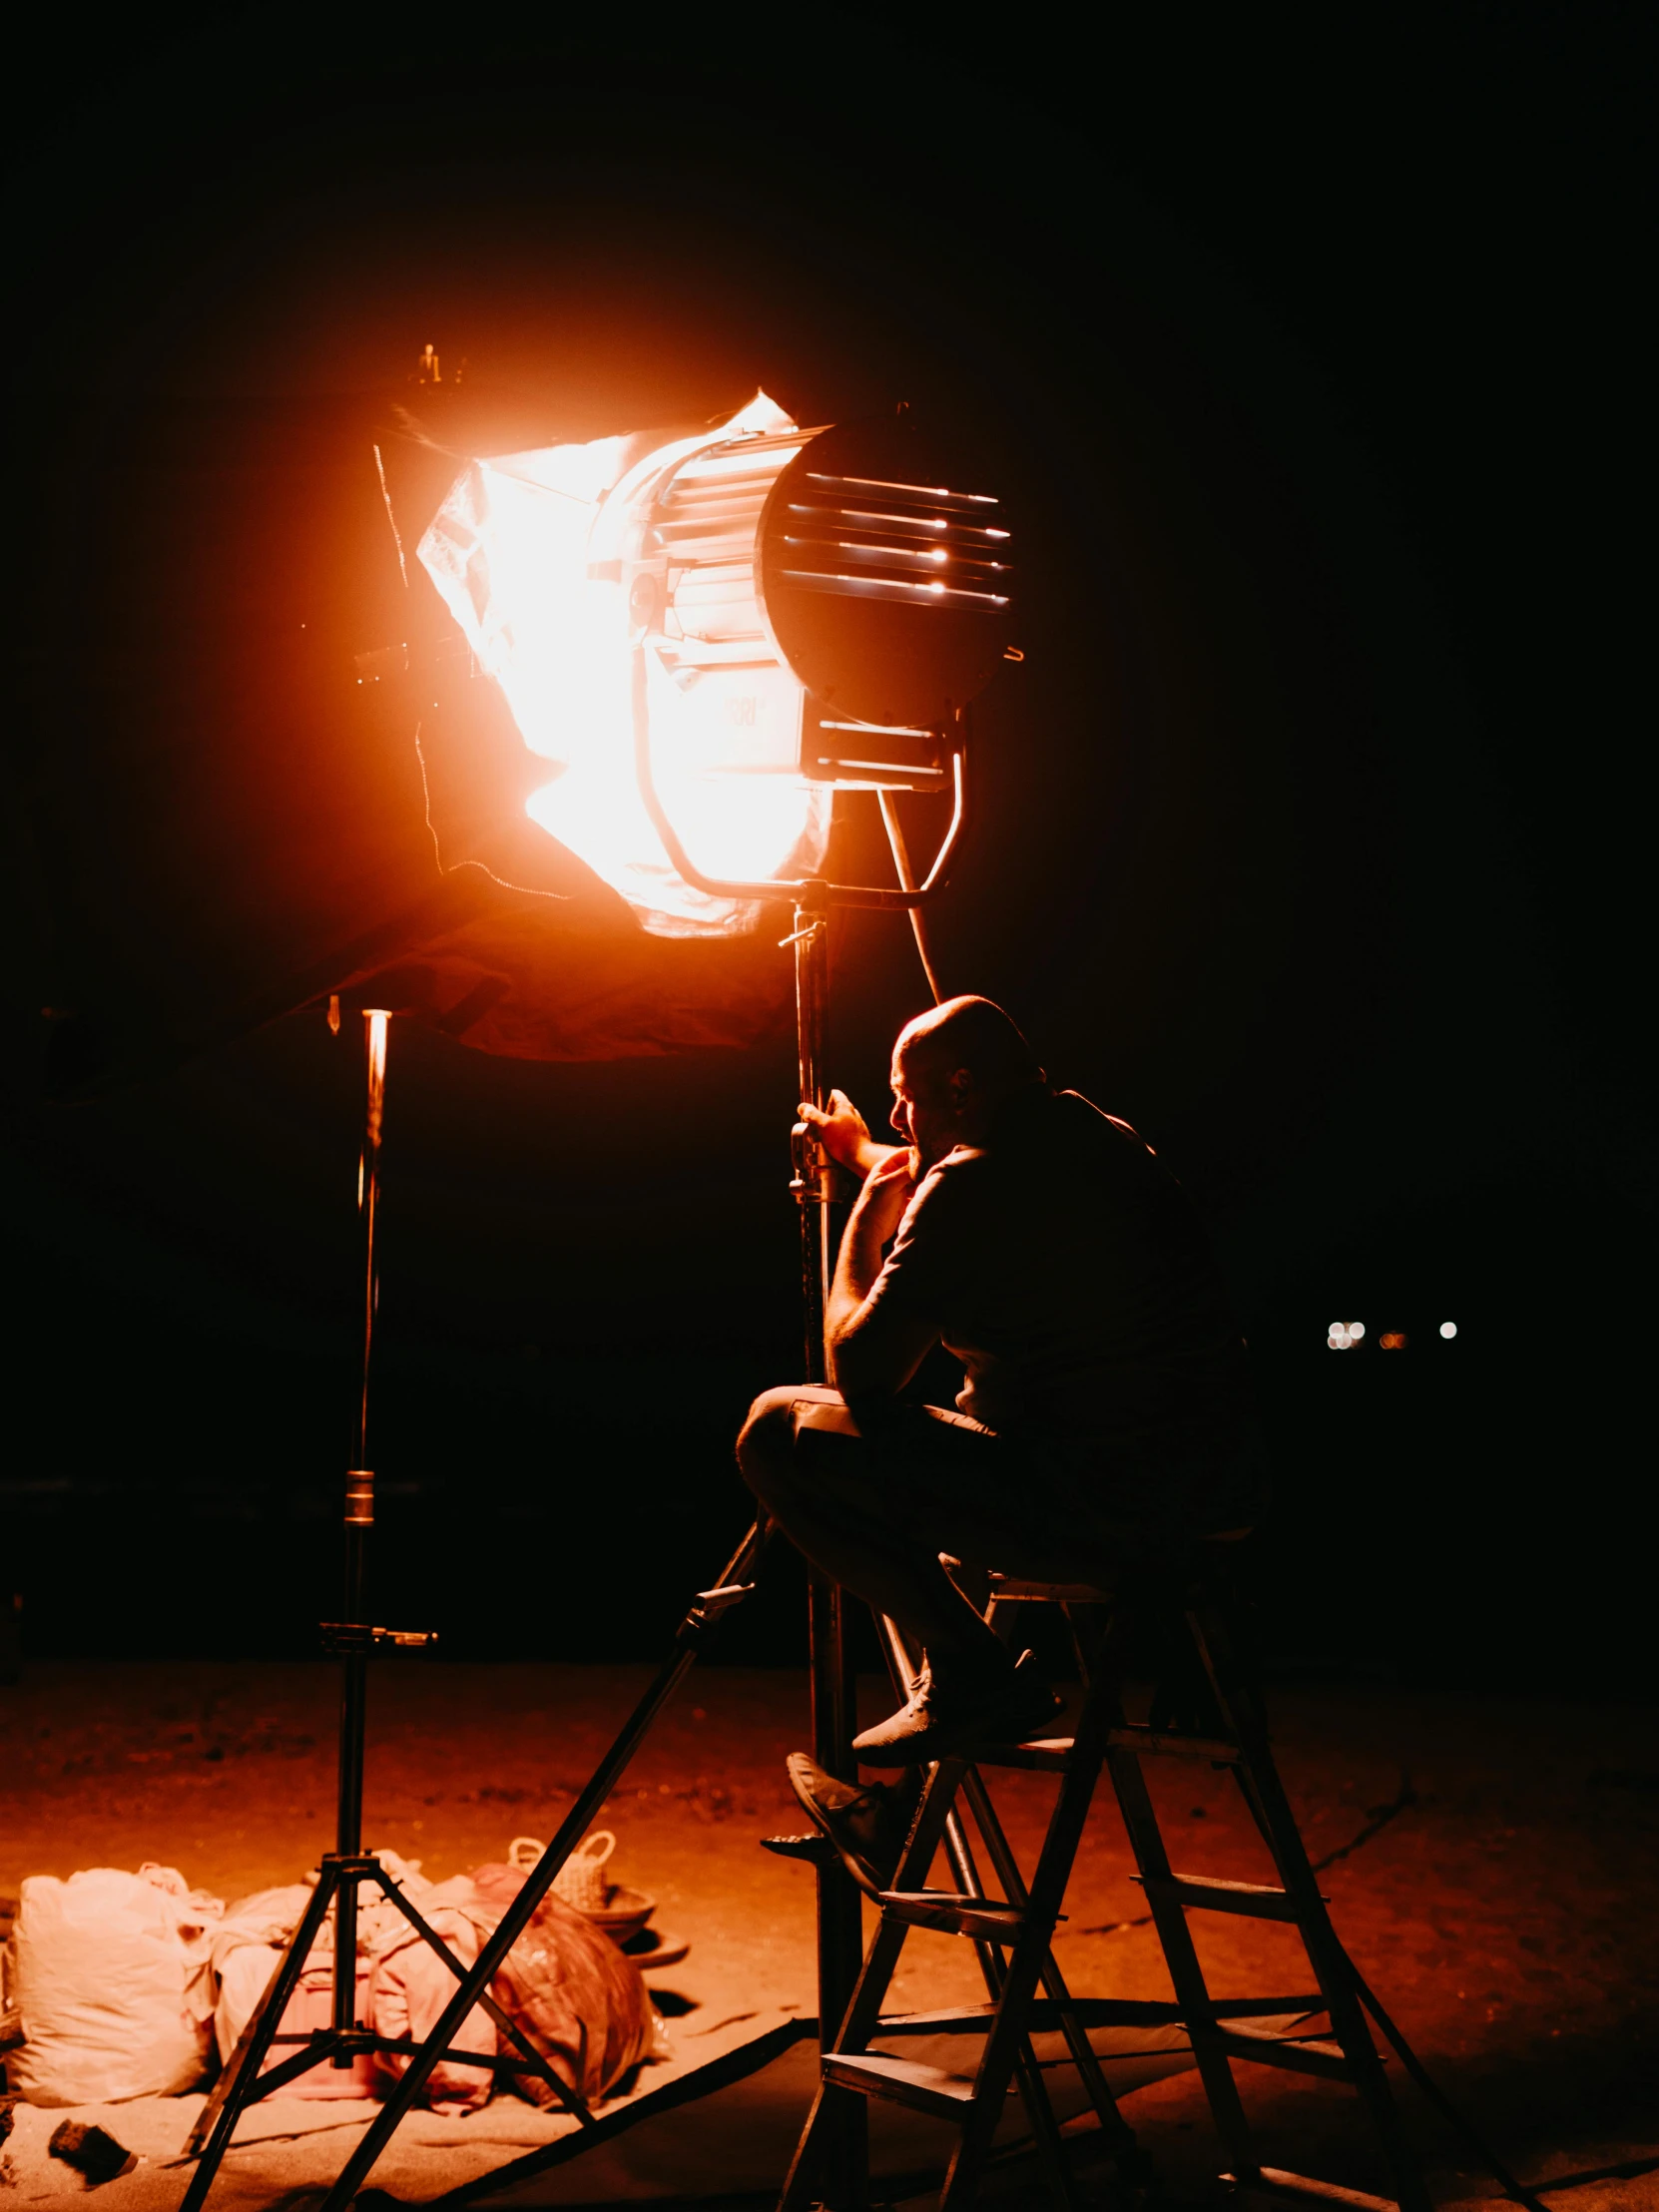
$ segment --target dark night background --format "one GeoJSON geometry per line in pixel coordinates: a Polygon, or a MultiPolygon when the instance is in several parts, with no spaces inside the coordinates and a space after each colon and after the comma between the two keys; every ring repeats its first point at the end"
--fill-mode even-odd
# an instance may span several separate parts
{"type": "MultiPolygon", "coordinates": [[[[131,754],[122,693],[67,760],[53,686],[98,658],[118,591],[57,511],[108,475],[159,411],[222,443],[397,390],[428,336],[486,395],[568,437],[715,413],[764,386],[806,422],[909,402],[972,431],[1022,511],[1024,665],[1000,676],[980,715],[983,811],[936,927],[947,983],[1003,999],[1061,1079],[1137,1122],[1211,1219],[1256,1358],[1281,1477],[1263,1565],[1267,1646],[1280,1667],[1631,1696],[1653,1689],[1647,1298],[1652,1156],[1639,1079],[1638,735],[1630,475],[1635,409],[1635,12],[1454,7],[1295,15],[905,17],[817,9],[704,36],[688,11],[478,33],[466,16],[226,18],[147,46],[43,47],[21,175],[23,311],[11,360],[24,703],[13,724],[9,944],[10,1435],[0,1541],[33,1653],[306,1653],[336,1594],[336,1494],[350,1411],[358,1054],[306,1010],[75,1106],[45,1103],[42,1008],[91,989],[132,1019],[180,930],[89,896],[61,859],[170,820],[169,757],[131,754]],[[1326,1349],[1336,1318],[1368,1324],[1362,1351],[1326,1349]]],[[[745,1520],[729,1440],[752,1392],[799,1372],[788,1154],[793,1049],[558,1066],[493,1059],[405,1023],[393,1029],[374,1460],[386,1490],[372,1613],[478,1655],[650,1656],[745,1520]]],[[[869,1111],[921,978],[897,925],[859,916],[836,941],[832,1069],[869,1111]]],[[[782,1561],[724,1649],[771,1662],[801,1651],[799,1578],[782,1561]]],[[[211,972],[216,913],[194,921],[211,972]]]]}

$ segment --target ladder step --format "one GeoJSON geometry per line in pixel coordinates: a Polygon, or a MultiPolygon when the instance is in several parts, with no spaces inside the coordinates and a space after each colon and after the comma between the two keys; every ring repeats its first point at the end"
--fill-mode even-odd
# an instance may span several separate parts
{"type": "Polygon", "coordinates": [[[960,2123],[974,2104],[972,2080],[929,2065],[886,2055],[828,2053],[822,2060],[823,2079],[827,2083],[900,2104],[960,2123]]]}
{"type": "Polygon", "coordinates": [[[972,1756],[975,1765],[1029,1771],[1063,1773],[1069,1768],[1075,1740],[1068,1736],[1033,1740],[1019,1744],[996,1744],[975,1748],[972,1756]]]}
{"type": "Polygon", "coordinates": [[[1296,1902],[1286,1891],[1268,1886],[1208,1877],[1171,1876],[1132,1877],[1156,1900],[1176,1903],[1187,1909],[1215,1910],[1253,1918],[1294,1923],[1300,1918],[1296,1902]]]}
{"type": "Polygon", "coordinates": [[[1206,2039],[1214,2042],[1228,2056],[1339,2081],[1353,2082],[1353,2070],[1339,2044],[1324,2040],[1292,2041],[1274,2031],[1235,2024],[1214,2029],[1206,2039]]]}
{"type": "Polygon", "coordinates": [[[1256,2176],[1242,2184],[1230,2173],[1219,2177],[1225,2185],[1278,2196],[1306,2199],[1352,2208],[1352,2212],[1398,2212],[1397,2201],[1314,2178],[1299,2176],[1280,2169],[1262,2167],[1256,2176]]]}
{"type": "Polygon", "coordinates": [[[959,1893],[926,1891],[913,1893],[881,1892],[877,1900],[884,1913],[909,1925],[950,1934],[1008,1943],[1016,1939],[1024,1928],[1025,1914],[1021,1907],[959,1893]]]}
{"type": "Polygon", "coordinates": [[[1134,1725],[1127,1725],[1110,1730],[1107,1741],[1110,1748],[1131,1750],[1139,1756],[1175,1756],[1207,1761],[1217,1765],[1239,1765],[1245,1756],[1240,1745],[1227,1740],[1201,1738],[1134,1725]]]}
{"type": "MultiPolygon", "coordinates": [[[[1219,1766],[1243,1764],[1244,1756],[1241,1746],[1224,1739],[1199,1738],[1132,1725],[1111,1729],[1107,1740],[1110,1748],[1133,1751],[1137,1756],[1167,1756],[1189,1758],[1219,1766]]],[[[1069,1767],[1074,1747],[1073,1737],[1053,1737],[1006,1745],[996,1744],[976,1749],[973,1755],[975,1765],[1034,1771],[1063,1773],[1069,1767]]]]}
{"type": "Polygon", "coordinates": [[[994,1574],[990,1578],[990,1593],[993,1599],[1064,1603],[1110,1603],[1110,1594],[1093,1585],[1044,1582],[994,1574]]]}

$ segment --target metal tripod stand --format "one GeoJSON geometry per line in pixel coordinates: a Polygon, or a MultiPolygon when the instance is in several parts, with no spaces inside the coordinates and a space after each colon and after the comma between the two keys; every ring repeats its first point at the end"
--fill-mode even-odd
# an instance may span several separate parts
{"type": "MultiPolygon", "coordinates": [[[[375,1650],[428,1651],[436,1644],[436,1633],[375,1628],[365,1620],[367,1541],[373,1522],[373,1475],[366,1464],[368,1397],[377,1296],[375,1243],[389,1014],[374,1009],[365,1013],[367,1058],[366,1109],[359,1187],[363,1267],[362,1362],[352,1452],[344,1493],[344,1619],[320,1625],[324,1648],[339,1658],[341,1670],[335,1848],[322,1856],[311,1900],[187,2141],[186,2154],[200,2158],[184,2201],[184,2212],[200,2212],[243,2111],[322,2063],[343,2070],[364,2052],[409,2052],[412,2042],[378,2035],[357,2020],[356,1950],[359,1892],[366,1886],[388,1900],[461,1981],[467,1970],[376,1858],[362,1851],[367,1665],[375,1650]],[[331,1912],[334,1918],[330,2027],[305,2035],[282,2033],[281,2022],[331,1912]],[[301,2047],[267,2066],[273,2047],[291,2042],[301,2047]]],[[[478,2002],[519,2054],[513,2060],[455,2049],[453,2059],[504,2071],[532,2072],[548,2083],[561,2104],[584,2119],[587,2110],[487,1991],[478,2002]]]]}

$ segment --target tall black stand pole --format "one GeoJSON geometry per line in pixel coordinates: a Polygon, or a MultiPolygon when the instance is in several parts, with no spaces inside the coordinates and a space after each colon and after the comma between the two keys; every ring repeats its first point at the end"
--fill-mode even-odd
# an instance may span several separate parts
{"type": "MultiPolygon", "coordinates": [[[[813,1757],[826,1771],[855,1783],[857,1765],[850,1746],[854,1723],[854,1689],[844,1628],[844,1597],[835,1582],[813,1569],[809,1582],[813,1757]]],[[[806,1380],[813,1384],[827,1382],[825,1323],[833,1254],[834,1169],[810,1129],[798,1135],[794,1189],[800,1213],[806,1380]]],[[[828,2048],[851,1998],[863,1959],[860,1894],[838,1862],[818,1869],[818,2004],[822,2047],[828,2048]]],[[[828,1006],[828,907],[803,898],[796,908],[795,948],[800,1099],[821,1107],[825,1101],[824,1062],[828,1006]]],[[[837,2212],[854,2212],[867,2198],[867,2114],[861,2099],[848,2098],[826,2162],[825,2201],[837,2212]]]]}
{"type": "MultiPolygon", "coordinates": [[[[373,1523],[373,1474],[366,1461],[370,1374],[377,1300],[375,1240],[389,1013],[371,1009],[363,1015],[366,1027],[366,1098],[363,1148],[359,1165],[359,1206],[363,1271],[361,1373],[352,1453],[345,1484],[343,1620],[349,1624],[366,1622],[367,1538],[373,1523]]],[[[353,1859],[361,1852],[368,1649],[348,1647],[343,1654],[335,1853],[353,1859]]],[[[355,2026],[356,1885],[344,1883],[336,1899],[332,2025],[341,2034],[355,2026]]],[[[348,2055],[337,2054],[331,2063],[338,2068],[352,2063],[348,2055]]]]}
{"type": "MultiPolygon", "coordinates": [[[[350,2067],[364,2053],[406,2049],[406,2039],[390,2039],[357,2022],[356,1965],[359,1886],[365,1882],[394,1907],[459,1981],[469,1972],[376,1859],[361,1853],[367,1666],[372,1649],[430,1650],[435,1634],[371,1627],[366,1618],[366,1546],[373,1519],[373,1474],[365,1467],[369,1386],[377,1297],[375,1237],[389,1014],[373,1009],[366,1013],[367,1100],[358,1192],[363,1270],[362,1368],[344,1495],[344,1621],[322,1624],[324,1647],[341,1659],[341,1681],[335,1850],[322,1855],[311,1900],[188,2138],[185,2154],[199,2158],[180,2212],[201,2212],[243,2111],[316,2066],[350,2067]],[[282,2020],[331,1910],[334,1916],[330,2027],[307,2034],[282,2033],[282,2020]],[[268,2067],[275,2044],[301,2046],[268,2067]]],[[[584,2125],[592,2117],[486,1989],[473,1988],[468,2002],[477,2001],[519,2054],[516,2061],[482,2053],[456,2053],[467,2063],[536,2074],[584,2125]]],[[[454,2029],[435,2055],[447,2051],[454,2029]]]]}

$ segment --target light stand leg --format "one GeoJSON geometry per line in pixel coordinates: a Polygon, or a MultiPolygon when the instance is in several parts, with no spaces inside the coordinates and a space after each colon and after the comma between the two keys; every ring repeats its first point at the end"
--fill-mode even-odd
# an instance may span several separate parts
{"type": "Polygon", "coordinates": [[[716,1588],[701,1592],[678,1628],[674,1650],[640,1699],[491,1935],[486,1938],[426,2041],[417,2049],[318,2211],[345,2212],[434,2068],[443,2057],[553,1884],[554,1878],[584,1835],[695,1658],[714,1623],[752,1588],[769,1531],[760,1521],[749,1531],[716,1588]]]}
{"type": "MultiPolygon", "coordinates": [[[[809,1579],[813,1757],[828,1772],[855,1782],[856,1764],[851,1748],[854,1719],[854,1689],[846,1644],[843,1594],[831,1580],[814,1571],[809,1579]]],[[[811,1130],[798,1141],[794,1189],[800,1207],[806,1380],[815,1384],[827,1381],[825,1322],[833,1253],[830,1215],[832,1170],[811,1130]]],[[[838,1861],[818,1868],[818,2002],[821,2048],[830,2048],[862,1968],[861,1896],[838,1861]]],[[[795,944],[800,1099],[822,1107],[825,1098],[824,1061],[828,1003],[828,911],[804,901],[797,906],[795,944]]],[[[825,2203],[836,2212],[857,2212],[867,2201],[867,2112],[861,2100],[844,2099],[826,2142],[822,2179],[825,2203]]]]}
{"type": "MultiPolygon", "coordinates": [[[[200,2212],[242,2112],[276,2085],[261,2079],[267,2057],[334,1896],[335,1887],[330,1870],[326,1869],[264,1994],[185,2145],[190,2156],[206,2143],[180,2212],[200,2212]]],[[[333,2045],[331,2032],[318,2052],[305,2052],[302,2066],[288,2061],[284,2071],[292,2075],[307,2069],[333,2045]]]]}

